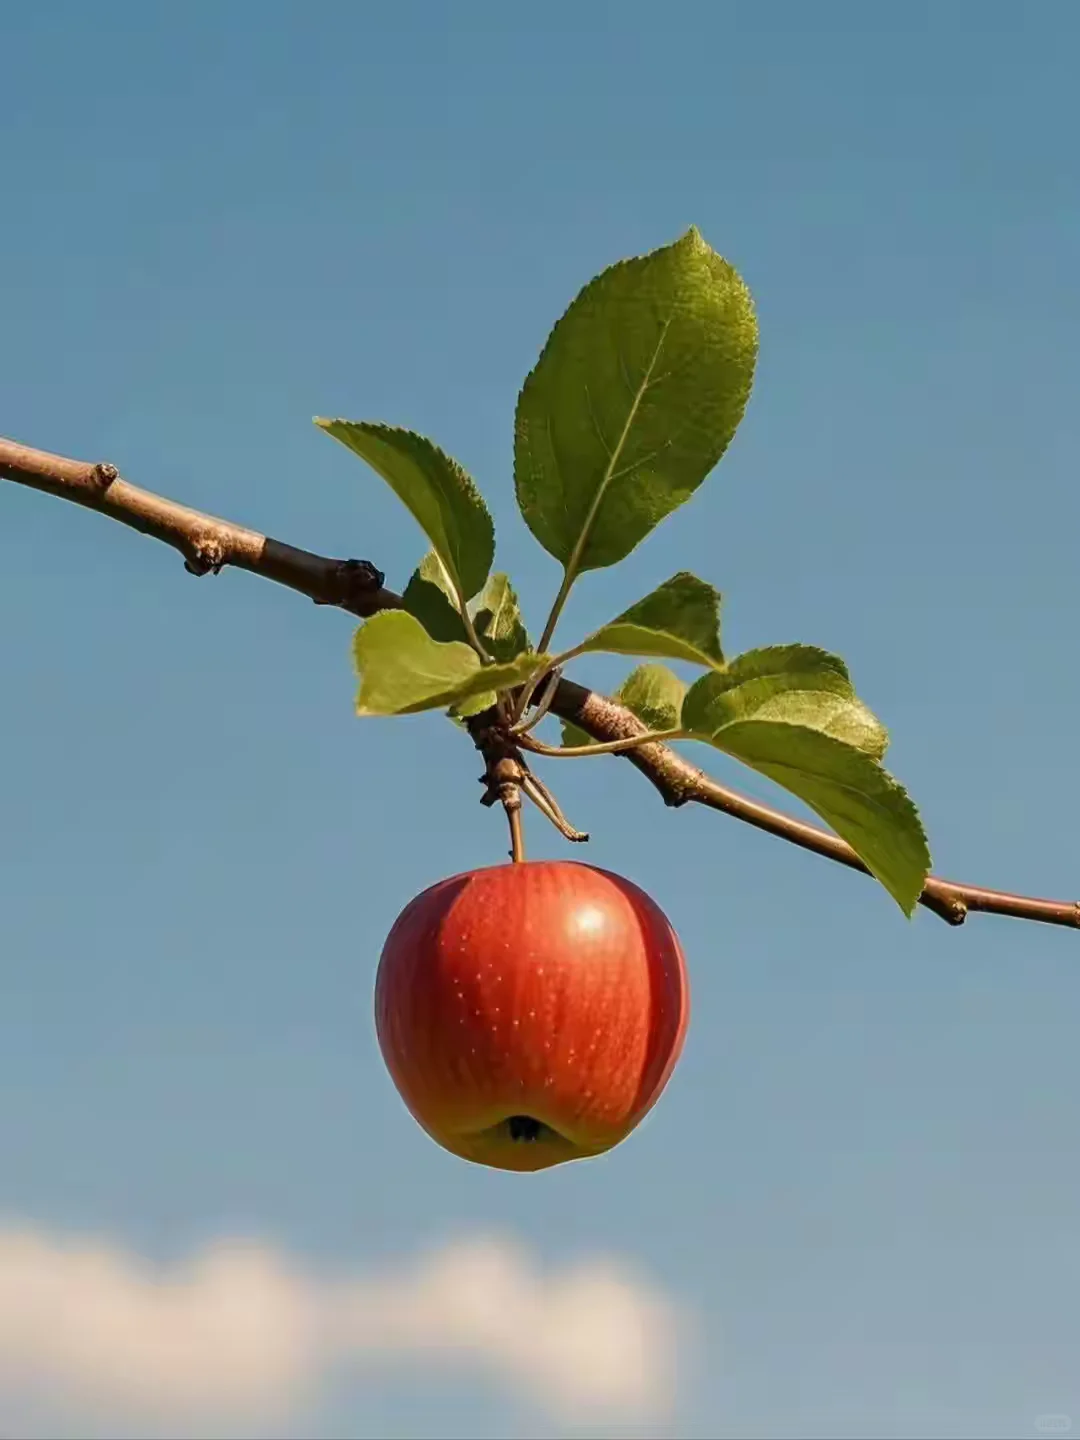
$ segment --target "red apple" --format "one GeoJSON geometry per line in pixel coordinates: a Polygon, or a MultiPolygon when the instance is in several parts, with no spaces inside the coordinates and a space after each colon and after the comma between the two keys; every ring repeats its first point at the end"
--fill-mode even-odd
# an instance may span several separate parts
{"type": "Polygon", "coordinates": [[[434,1140],[461,1158],[506,1170],[531,1171],[604,1152],[628,1136],[661,1094],[681,1051],[690,1008],[685,963],[677,936],[659,907],[638,887],[617,875],[576,862],[531,862],[479,869],[441,881],[410,901],[395,923],[383,948],[376,981],[375,1012],[380,1048],[392,1078],[411,1113],[434,1140]]]}

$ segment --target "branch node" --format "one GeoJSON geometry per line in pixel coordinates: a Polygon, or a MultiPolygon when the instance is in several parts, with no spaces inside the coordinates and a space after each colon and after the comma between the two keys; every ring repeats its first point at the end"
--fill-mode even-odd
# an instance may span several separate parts
{"type": "Polygon", "coordinates": [[[522,775],[521,766],[513,756],[506,755],[492,761],[489,766],[488,784],[494,799],[500,800],[507,809],[519,809],[521,804],[519,791],[522,775]]]}
{"type": "Polygon", "coordinates": [[[91,477],[96,489],[103,494],[115,480],[119,478],[119,470],[115,465],[109,462],[98,462],[92,468],[91,477]]]}
{"type": "Polygon", "coordinates": [[[969,906],[958,894],[942,898],[942,904],[938,911],[939,915],[951,926],[958,927],[964,924],[969,914],[969,906]]]}
{"type": "Polygon", "coordinates": [[[351,610],[355,613],[363,613],[366,603],[381,591],[385,582],[385,574],[367,560],[347,559],[334,564],[324,595],[312,597],[316,605],[329,605],[351,610]]]}
{"type": "Polygon", "coordinates": [[[227,547],[219,536],[209,531],[191,536],[184,563],[185,569],[190,574],[200,577],[210,573],[217,575],[228,561],[227,547]]]}

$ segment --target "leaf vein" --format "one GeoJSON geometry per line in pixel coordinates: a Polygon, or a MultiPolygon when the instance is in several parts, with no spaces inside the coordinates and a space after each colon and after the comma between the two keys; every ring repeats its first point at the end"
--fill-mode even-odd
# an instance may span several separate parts
{"type": "Polygon", "coordinates": [[[641,403],[652,381],[652,375],[663,348],[664,343],[675,313],[673,308],[664,323],[644,375],[635,391],[618,441],[614,449],[609,452],[609,463],[591,504],[580,534],[566,566],[566,575],[571,581],[576,575],[599,511],[612,480],[618,459],[625,446],[641,403]]]}

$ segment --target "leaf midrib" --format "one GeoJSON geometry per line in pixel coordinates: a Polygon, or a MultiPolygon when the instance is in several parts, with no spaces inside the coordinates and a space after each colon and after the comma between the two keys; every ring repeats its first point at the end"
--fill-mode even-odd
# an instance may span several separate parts
{"type": "Polygon", "coordinates": [[[599,486],[591,504],[581,531],[565,567],[566,587],[567,591],[576,578],[581,560],[606,493],[615,475],[618,462],[643,399],[652,380],[652,376],[674,314],[673,310],[664,322],[660,335],[646,371],[635,393],[619,438],[609,457],[609,461],[599,486]]]}

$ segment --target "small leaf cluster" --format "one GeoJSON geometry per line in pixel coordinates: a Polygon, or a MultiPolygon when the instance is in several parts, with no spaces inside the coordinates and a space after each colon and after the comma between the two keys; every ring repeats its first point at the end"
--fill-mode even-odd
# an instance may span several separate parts
{"type": "MultiPolygon", "coordinates": [[[[404,589],[403,608],[379,613],[361,625],[354,640],[359,715],[387,716],[440,708],[459,721],[497,704],[518,721],[551,674],[579,655],[602,651],[645,659],[620,686],[616,697],[642,720],[653,738],[709,744],[793,793],[849,844],[907,913],[911,913],[930,867],[927,843],[914,803],[882,764],[888,741],[886,729],[857,696],[843,660],[809,645],[771,646],[726,659],[720,644],[720,594],[697,576],[681,571],[579,643],[556,652],[551,642],[568,596],[581,574],[622,562],[653,529],[697,490],[730,445],[750,397],[758,348],[757,323],[750,293],[736,271],[692,229],[675,243],[608,268],[585,287],[555,326],[517,401],[513,479],[519,509],[532,535],[562,566],[562,579],[538,642],[530,641],[510,578],[493,570],[494,524],[476,484],[460,465],[428,439],[407,430],[369,422],[319,419],[315,422],[379,473],[413,514],[431,546],[404,589]],[[663,660],[697,666],[701,677],[688,686],[663,660]]],[[[564,722],[564,752],[589,753],[590,738],[564,722]]]]}

